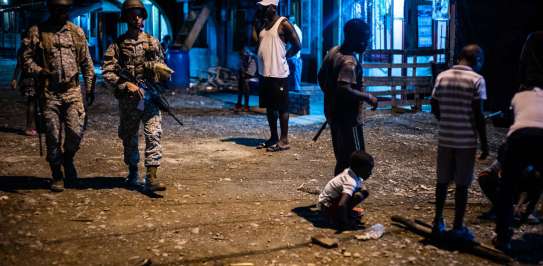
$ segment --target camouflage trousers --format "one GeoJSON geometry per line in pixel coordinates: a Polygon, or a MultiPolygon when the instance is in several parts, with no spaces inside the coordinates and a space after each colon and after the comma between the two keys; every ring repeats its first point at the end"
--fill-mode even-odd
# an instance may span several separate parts
{"type": "Polygon", "coordinates": [[[56,92],[46,91],[44,97],[44,104],[43,111],[45,123],[46,144],[47,148],[47,160],[50,164],[57,165],[62,163],[63,157],[63,153],[73,156],[79,149],[83,134],[83,130],[85,117],[85,111],[82,98],[81,90],[78,85],[63,92],[56,92]],[[63,149],[61,149],[62,137],[62,126],[64,126],[64,138],[63,149]]]}
{"type": "Polygon", "coordinates": [[[139,138],[139,127],[141,122],[143,125],[145,142],[144,163],[145,167],[154,166],[159,166],[162,155],[162,147],[160,143],[162,131],[161,124],[161,114],[159,109],[151,102],[145,102],[143,112],[137,109],[138,101],[130,99],[126,97],[119,98],[120,122],[118,133],[123,142],[124,152],[124,162],[128,165],[137,165],[140,159],[138,146],[139,138]]]}

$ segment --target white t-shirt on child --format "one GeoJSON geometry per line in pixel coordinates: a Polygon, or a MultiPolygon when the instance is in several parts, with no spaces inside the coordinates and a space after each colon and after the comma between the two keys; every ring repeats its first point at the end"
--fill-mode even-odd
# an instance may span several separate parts
{"type": "Polygon", "coordinates": [[[357,176],[350,168],[346,168],[343,172],[339,174],[328,182],[324,188],[319,196],[319,205],[323,205],[329,208],[336,199],[337,201],[343,192],[351,196],[358,190],[360,190],[362,185],[363,179],[357,176]]]}

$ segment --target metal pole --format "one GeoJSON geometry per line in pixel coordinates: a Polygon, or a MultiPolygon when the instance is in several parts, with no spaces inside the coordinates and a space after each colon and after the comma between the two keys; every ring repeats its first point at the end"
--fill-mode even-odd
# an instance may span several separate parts
{"type": "Polygon", "coordinates": [[[456,22],[456,1],[451,1],[449,12],[450,12],[449,19],[449,40],[448,45],[449,53],[447,53],[448,57],[446,60],[449,65],[452,65],[453,63],[454,58],[455,54],[455,44],[456,22]]]}

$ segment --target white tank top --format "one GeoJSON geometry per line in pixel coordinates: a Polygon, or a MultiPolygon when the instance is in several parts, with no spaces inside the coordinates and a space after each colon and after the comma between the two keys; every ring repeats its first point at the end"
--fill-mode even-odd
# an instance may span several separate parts
{"type": "Polygon", "coordinates": [[[278,27],[285,18],[286,17],[279,17],[270,30],[263,29],[259,34],[260,45],[258,51],[258,64],[259,74],[264,77],[283,78],[287,78],[289,75],[289,69],[286,57],[286,44],[281,39],[278,33],[278,27]]]}

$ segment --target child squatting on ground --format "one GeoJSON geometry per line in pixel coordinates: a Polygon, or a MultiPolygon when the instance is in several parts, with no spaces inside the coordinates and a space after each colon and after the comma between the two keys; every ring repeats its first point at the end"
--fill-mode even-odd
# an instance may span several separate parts
{"type": "Polygon", "coordinates": [[[356,227],[360,221],[360,213],[353,210],[357,205],[366,199],[369,195],[368,191],[363,188],[363,182],[369,178],[372,172],[374,165],[373,157],[364,151],[354,151],[351,156],[349,167],[328,182],[319,196],[318,205],[322,217],[331,224],[335,226],[339,229],[346,229],[356,227]]]}

